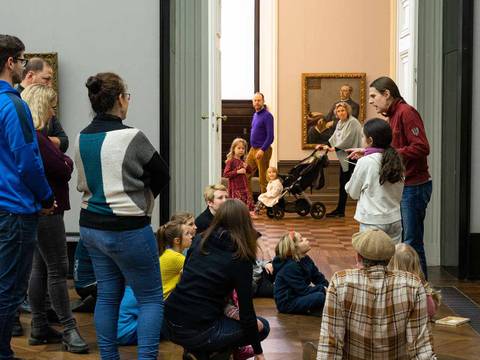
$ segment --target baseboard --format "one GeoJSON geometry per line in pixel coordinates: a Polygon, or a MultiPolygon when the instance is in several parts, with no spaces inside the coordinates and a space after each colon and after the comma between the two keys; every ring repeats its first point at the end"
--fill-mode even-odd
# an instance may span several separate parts
{"type": "MultiPolygon", "coordinates": [[[[470,248],[468,254],[469,257],[468,262],[469,265],[467,271],[467,279],[471,280],[475,280],[480,279],[480,262],[478,259],[480,252],[480,233],[470,233],[469,236],[468,242],[470,246],[468,247],[470,248]]],[[[462,261],[462,259],[459,260],[462,261]]]]}

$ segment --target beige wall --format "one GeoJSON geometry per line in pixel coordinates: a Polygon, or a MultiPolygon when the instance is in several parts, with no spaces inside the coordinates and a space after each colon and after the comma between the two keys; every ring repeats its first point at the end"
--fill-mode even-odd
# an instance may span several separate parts
{"type": "MultiPolygon", "coordinates": [[[[301,74],[319,72],[365,72],[367,76],[367,85],[377,77],[390,74],[391,66],[391,2],[386,0],[303,0],[299,1],[279,0],[278,29],[278,131],[276,135],[278,139],[278,160],[293,160],[302,158],[310,152],[301,149],[301,74]]],[[[376,115],[373,109],[367,105],[367,119],[376,115]]]]}

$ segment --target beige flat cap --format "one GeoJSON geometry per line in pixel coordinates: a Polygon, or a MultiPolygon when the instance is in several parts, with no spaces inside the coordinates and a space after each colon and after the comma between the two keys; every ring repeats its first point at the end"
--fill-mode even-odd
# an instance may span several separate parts
{"type": "Polygon", "coordinates": [[[388,260],[395,254],[395,245],[393,241],[384,231],[377,229],[371,229],[357,233],[352,236],[352,244],[354,249],[364,258],[370,260],[375,260],[379,261],[384,260],[388,260]]]}

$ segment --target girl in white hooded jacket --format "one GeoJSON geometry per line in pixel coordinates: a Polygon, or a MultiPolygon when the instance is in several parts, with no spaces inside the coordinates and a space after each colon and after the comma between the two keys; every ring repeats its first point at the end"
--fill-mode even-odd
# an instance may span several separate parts
{"type": "Polygon", "coordinates": [[[402,238],[402,227],[400,205],[404,184],[404,167],[397,151],[391,147],[392,133],[390,125],[383,119],[375,118],[369,120],[364,124],[363,133],[363,141],[365,149],[365,156],[359,159],[349,182],[345,185],[345,189],[351,198],[358,200],[354,219],[360,223],[360,232],[370,228],[377,228],[385,231],[397,244],[402,238]]]}

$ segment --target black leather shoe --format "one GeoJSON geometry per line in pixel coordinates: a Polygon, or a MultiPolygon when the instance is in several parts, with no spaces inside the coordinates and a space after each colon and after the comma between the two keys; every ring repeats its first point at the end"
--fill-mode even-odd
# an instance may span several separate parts
{"type": "Polygon", "coordinates": [[[334,218],[335,217],[345,217],[345,216],[344,212],[340,212],[339,210],[335,209],[335,210],[331,212],[326,214],[326,217],[334,218]]]}
{"type": "Polygon", "coordinates": [[[41,329],[32,328],[29,340],[28,339],[28,344],[32,346],[47,344],[61,343],[62,339],[62,334],[56,330],[49,326],[41,329]]]}
{"type": "Polygon", "coordinates": [[[81,336],[77,328],[73,328],[75,329],[66,330],[63,335],[62,342],[65,350],[72,353],[80,354],[84,354],[89,352],[89,346],[81,336]]]}
{"type": "Polygon", "coordinates": [[[14,319],[13,323],[12,332],[12,337],[16,337],[23,336],[24,330],[23,332],[23,328],[20,322],[19,315],[20,314],[17,314],[14,319]]]}

